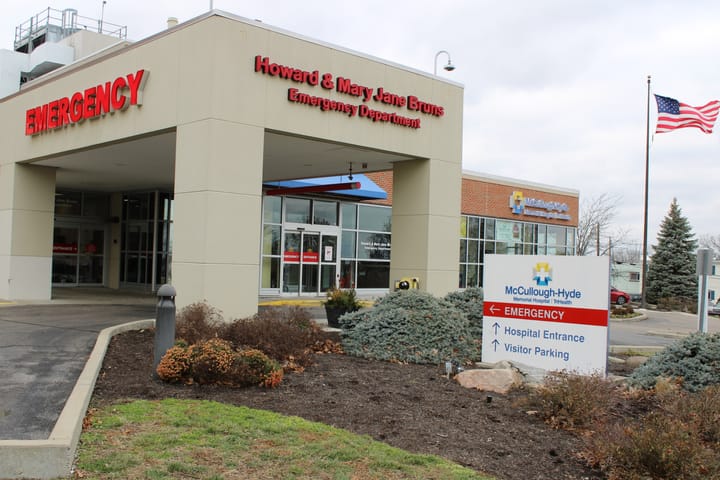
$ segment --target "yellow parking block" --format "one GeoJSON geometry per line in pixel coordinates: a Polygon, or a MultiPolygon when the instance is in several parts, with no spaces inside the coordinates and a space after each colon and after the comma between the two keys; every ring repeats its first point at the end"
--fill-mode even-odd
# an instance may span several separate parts
{"type": "Polygon", "coordinates": [[[259,301],[258,305],[263,306],[290,306],[294,305],[299,306],[322,306],[322,300],[318,299],[283,299],[281,300],[272,300],[260,302],[259,301]]]}

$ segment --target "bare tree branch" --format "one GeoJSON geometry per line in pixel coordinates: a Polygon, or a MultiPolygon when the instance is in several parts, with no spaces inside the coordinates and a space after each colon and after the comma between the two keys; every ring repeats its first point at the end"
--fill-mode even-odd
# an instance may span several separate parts
{"type": "Polygon", "coordinates": [[[698,239],[698,243],[700,247],[704,248],[708,248],[712,250],[714,258],[720,258],[720,235],[714,235],[716,236],[708,235],[700,235],[698,239]]]}
{"type": "Polygon", "coordinates": [[[617,232],[615,237],[609,235],[608,228],[617,212],[620,196],[604,193],[596,197],[591,197],[581,202],[579,220],[577,230],[576,255],[586,255],[598,253],[598,242],[600,247],[600,254],[607,253],[609,244],[620,244],[628,232],[617,232]]]}

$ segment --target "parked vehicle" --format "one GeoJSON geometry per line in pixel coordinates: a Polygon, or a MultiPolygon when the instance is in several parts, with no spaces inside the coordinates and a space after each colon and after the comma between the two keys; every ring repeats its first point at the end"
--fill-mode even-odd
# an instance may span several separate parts
{"type": "Polygon", "coordinates": [[[720,315],[720,299],[719,301],[715,303],[708,306],[708,314],[711,315],[720,315]]]}
{"type": "Polygon", "coordinates": [[[630,302],[630,295],[623,291],[619,290],[614,287],[611,287],[610,292],[611,303],[617,304],[618,305],[622,305],[630,302]]]}

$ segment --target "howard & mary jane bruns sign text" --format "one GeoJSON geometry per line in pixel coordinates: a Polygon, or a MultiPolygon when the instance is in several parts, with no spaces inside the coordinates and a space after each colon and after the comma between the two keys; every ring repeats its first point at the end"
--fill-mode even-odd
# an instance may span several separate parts
{"type": "Polygon", "coordinates": [[[606,369],[609,308],[609,265],[607,257],[584,257],[487,255],[485,259],[484,280],[484,309],[482,359],[487,362],[507,360],[549,370],[564,370],[587,374],[597,373],[604,374],[606,369]]]}
{"type": "Polygon", "coordinates": [[[435,117],[442,117],[445,113],[444,107],[423,100],[414,95],[402,95],[388,91],[382,87],[372,87],[356,83],[352,79],[330,73],[322,73],[318,70],[306,70],[271,62],[270,58],[257,55],[254,59],[254,71],[268,76],[284,79],[304,87],[319,87],[326,91],[334,91],[363,103],[331,99],[322,95],[312,95],[294,87],[288,88],[287,97],[289,102],[300,104],[319,109],[324,112],[336,112],[352,117],[363,118],[373,122],[386,123],[416,129],[421,128],[421,118],[414,115],[419,114],[435,117]],[[407,110],[407,114],[400,114],[386,109],[399,109],[407,110]]]}

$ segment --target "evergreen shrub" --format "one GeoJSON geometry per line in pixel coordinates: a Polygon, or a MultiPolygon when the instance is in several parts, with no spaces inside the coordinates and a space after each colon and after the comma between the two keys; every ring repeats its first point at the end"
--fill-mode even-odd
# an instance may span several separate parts
{"type": "Polygon", "coordinates": [[[633,372],[627,380],[630,385],[646,389],[650,389],[654,387],[658,378],[663,377],[674,378],[681,382],[682,389],[692,392],[696,392],[708,386],[720,384],[720,334],[695,333],[670,345],[650,358],[633,372]]]}
{"type": "Polygon", "coordinates": [[[440,363],[453,359],[463,362],[477,360],[480,356],[480,341],[474,337],[472,325],[465,314],[448,301],[437,298],[426,292],[414,290],[392,292],[379,299],[373,308],[347,314],[340,317],[342,343],[346,354],[371,359],[417,363],[440,363]]]}
{"type": "Polygon", "coordinates": [[[466,315],[471,324],[471,327],[475,338],[481,338],[482,334],[483,318],[483,289],[478,287],[471,287],[461,291],[450,292],[443,298],[452,304],[466,315]]]}

